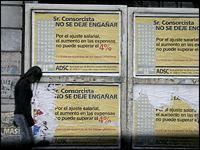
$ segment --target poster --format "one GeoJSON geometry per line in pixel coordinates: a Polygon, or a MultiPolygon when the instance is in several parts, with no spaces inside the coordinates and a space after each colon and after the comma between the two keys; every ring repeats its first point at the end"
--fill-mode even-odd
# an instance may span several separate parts
{"type": "Polygon", "coordinates": [[[18,76],[14,77],[16,76],[1,76],[1,98],[14,98],[14,89],[16,84],[19,79],[19,78],[18,76]]]}
{"type": "Polygon", "coordinates": [[[13,112],[8,112],[10,113],[1,113],[1,131],[2,137],[6,136],[7,135],[20,135],[20,131],[18,127],[17,129],[13,124],[14,119],[14,115],[13,112]]]}
{"type": "Polygon", "coordinates": [[[15,147],[19,146],[20,142],[20,130],[19,126],[17,129],[13,124],[14,118],[14,113],[12,112],[2,112],[1,115],[1,147],[8,147],[12,145],[14,147],[15,147]]]}
{"type": "Polygon", "coordinates": [[[1,74],[5,75],[7,74],[11,75],[9,74],[14,75],[19,75],[21,72],[21,57],[20,53],[15,53],[1,52],[1,74]]]}
{"type": "Polygon", "coordinates": [[[134,72],[136,77],[143,76],[172,76],[199,77],[199,16],[195,15],[175,15],[143,14],[136,14],[134,17],[134,29],[135,37],[134,35],[135,51],[134,57],[135,59],[135,70],[134,72]]]}
{"type": "Polygon", "coordinates": [[[134,101],[133,118],[134,122],[133,127],[133,133],[134,137],[133,142],[133,146],[138,147],[143,146],[180,147],[199,147],[199,91],[198,86],[192,85],[134,85],[134,101]]]}
{"type": "Polygon", "coordinates": [[[33,115],[35,123],[34,128],[34,136],[36,142],[40,141],[44,139],[49,141],[52,145],[79,146],[109,146],[120,147],[120,90],[120,85],[118,84],[105,85],[93,84],[76,84],[54,83],[40,83],[36,92],[36,94],[33,100],[33,115]]]}
{"type": "Polygon", "coordinates": [[[37,10],[32,13],[33,17],[32,24],[33,24],[32,33],[32,66],[36,65],[41,67],[45,75],[53,74],[56,75],[70,74],[74,74],[109,75],[120,75],[121,34],[121,11],[41,11],[37,10]]]}

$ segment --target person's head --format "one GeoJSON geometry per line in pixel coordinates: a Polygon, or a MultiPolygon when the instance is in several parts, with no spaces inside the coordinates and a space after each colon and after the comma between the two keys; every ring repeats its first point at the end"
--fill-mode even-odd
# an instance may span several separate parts
{"type": "Polygon", "coordinates": [[[30,83],[32,83],[39,82],[42,76],[42,72],[41,68],[37,66],[34,66],[30,68],[26,73],[22,75],[18,82],[18,84],[21,80],[26,78],[30,83]]]}
{"type": "Polygon", "coordinates": [[[25,77],[30,83],[34,83],[37,82],[37,84],[40,80],[42,76],[42,72],[41,68],[37,66],[34,66],[32,67],[25,73],[26,77],[25,77]]]}

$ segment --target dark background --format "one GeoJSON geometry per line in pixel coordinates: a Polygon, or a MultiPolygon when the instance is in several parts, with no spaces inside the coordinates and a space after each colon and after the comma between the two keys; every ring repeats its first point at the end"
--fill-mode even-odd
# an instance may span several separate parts
{"type": "Polygon", "coordinates": [[[174,8],[199,8],[199,1],[193,1],[195,0],[189,1],[143,1],[123,0],[118,1],[108,0],[73,0],[67,0],[62,1],[56,0],[48,0],[50,1],[43,0],[39,0],[38,3],[55,4],[94,4],[111,5],[127,5],[129,7],[157,7],[174,8]]]}

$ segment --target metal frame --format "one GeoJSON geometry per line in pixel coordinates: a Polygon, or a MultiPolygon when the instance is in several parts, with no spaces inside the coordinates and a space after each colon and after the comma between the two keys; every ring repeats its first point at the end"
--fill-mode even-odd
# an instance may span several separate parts
{"type": "MultiPolygon", "coordinates": [[[[142,85],[149,84],[159,84],[163,85],[167,84],[174,85],[185,85],[183,84],[192,85],[199,85],[199,78],[197,77],[191,77],[193,78],[187,77],[159,77],[147,77],[149,76],[143,77],[135,77],[134,74],[134,31],[134,23],[133,16],[135,13],[156,14],[176,14],[199,15],[199,10],[195,8],[187,9],[189,8],[150,8],[132,7],[128,7],[128,87],[128,101],[129,105],[127,106],[128,116],[128,129],[131,134],[132,135],[129,135],[132,140],[132,148],[136,149],[140,149],[149,148],[151,147],[134,147],[133,143],[134,135],[133,131],[134,125],[133,119],[135,115],[133,111],[134,104],[133,97],[133,90],[134,84],[144,84],[142,85]]],[[[150,148],[157,149],[162,148],[160,147],[152,147],[150,148]]],[[[166,147],[161,147],[164,148],[166,147]]]]}
{"type": "MultiPolygon", "coordinates": [[[[73,74],[75,75],[50,76],[46,76],[42,77],[41,82],[44,83],[73,83],[86,84],[90,83],[95,84],[95,83],[103,85],[106,84],[111,84],[111,85],[115,83],[120,85],[121,89],[120,94],[120,135],[121,141],[125,141],[123,140],[126,136],[127,132],[126,128],[127,126],[126,116],[127,116],[126,104],[127,90],[127,56],[127,6],[125,5],[82,5],[54,4],[56,5],[48,4],[26,4],[25,7],[25,23],[26,21],[25,28],[25,59],[24,70],[26,71],[30,68],[31,64],[31,19],[32,21],[31,14],[32,10],[52,10],[81,11],[121,11],[121,35],[122,39],[121,44],[121,72],[120,76],[107,76],[79,75],[73,74]]],[[[123,142],[121,142],[119,148],[123,147],[124,146],[123,142]]],[[[75,146],[75,148],[81,148],[75,146]]],[[[88,148],[94,148],[92,146],[88,148]]],[[[101,148],[105,148],[107,147],[103,147],[101,148]]]]}

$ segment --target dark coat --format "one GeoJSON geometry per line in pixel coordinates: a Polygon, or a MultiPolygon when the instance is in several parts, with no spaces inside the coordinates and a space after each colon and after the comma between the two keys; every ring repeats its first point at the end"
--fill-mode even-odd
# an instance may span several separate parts
{"type": "Polygon", "coordinates": [[[14,114],[23,114],[25,117],[28,123],[28,127],[29,125],[30,127],[34,125],[34,121],[31,115],[31,99],[33,95],[32,92],[30,85],[30,84],[27,79],[23,79],[16,85],[15,90],[15,109],[14,114]]]}

